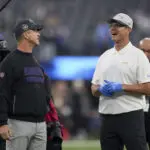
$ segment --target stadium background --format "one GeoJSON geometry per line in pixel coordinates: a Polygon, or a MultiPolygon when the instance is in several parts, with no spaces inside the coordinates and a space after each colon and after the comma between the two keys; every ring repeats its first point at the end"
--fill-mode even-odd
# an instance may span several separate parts
{"type": "Polygon", "coordinates": [[[133,44],[137,45],[137,42],[144,37],[150,35],[150,19],[149,17],[150,13],[149,8],[150,4],[150,0],[129,0],[131,1],[119,0],[112,1],[108,0],[23,0],[12,0],[8,7],[0,13],[0,30],[4,35],[8,42],[8,46],[13,51],[16,47],[16,42],[13,35],[13,28],[17,21],[21,19],[30,18],[40,23],[44,24],[45,27],[41,35],[41,45],[34,49],[34,54],[45,69],[52,81],[52,91],[55,102],[55,104],[60,115],[61,120],[65,127],[65,141],[63,145],[64,150],[94,149],[93,150],[99,149],[99,143],[98,139],[99,133],[99,124],[97,108],[98,104],[98,100],[91,95],[90,88],[90,83],[99,54],[100,55],[107,49],[113,46],[106,21],[115,14],[122,12],[129,14],[134,19],[134,28],[131,37],[133,44]]]}

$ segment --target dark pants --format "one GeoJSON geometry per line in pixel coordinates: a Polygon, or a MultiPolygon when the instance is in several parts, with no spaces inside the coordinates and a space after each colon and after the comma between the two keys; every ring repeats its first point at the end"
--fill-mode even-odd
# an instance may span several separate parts
{"type": "Polygon", "coordinates": [[[145,125],[146,135],[146,139],[150,150],[150,110],[149,112],[146,112],[144,113],[145,117],[145,125]]]}
{"type": "Polygon", "coordinates": [[[125,145],[127,150],[147,150],[146,140],[145,129],[144,118],[144,114],[143,110],[137,110],[139,111],[134,111],[126,113],[114,115],[108,115],[100,114],[101,125],[100,128],[100,141],[102,150],[123,150],[124,145],[125,145]]]}
{"type": "Polygon", "coordinates": [[[0,138],[0,150],[6,150],[6,141],[0,138]]]}
{"type": "Polygon", "coordinates": [[[62,150],[62,144],[55,144],[50,140],[48,140],[47,143],[47,149],[45,150],[62,150]]]}

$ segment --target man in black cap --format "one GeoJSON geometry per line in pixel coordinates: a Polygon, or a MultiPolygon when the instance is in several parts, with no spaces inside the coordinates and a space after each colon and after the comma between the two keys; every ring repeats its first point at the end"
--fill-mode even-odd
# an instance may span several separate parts
{"type": "Polygon", "coordinates": [[[32,50],[35,46],[39,45],[40,36],[40,32],[43,28],[41,25],[37,24],[32,20],[24,20],[18,23],[15,28],[14,32],[17,42],[17,49],[8,55],[5,59],[0,66],[0,135],[3,139],[7,140],[6,143],[6,150],[46,150],[46,146],[47,136],[46,130],[45,115],[47,112],[47,92],[45,87],[45,83],[44,72],[32,54],[32,50]]]}
{"type": "MultiPolygon", "coordinates": [[[[10,52],[7,47],[7,41],[5,40],[3,35],[1,33],[0,36],[0,62],[6,57],[9,52],[10,54],[10,52]]],[[[5,150],[5,144],[6,146],[5,141],[6,140],[4,140],[0,138],[0,150],[5,150]]]]}

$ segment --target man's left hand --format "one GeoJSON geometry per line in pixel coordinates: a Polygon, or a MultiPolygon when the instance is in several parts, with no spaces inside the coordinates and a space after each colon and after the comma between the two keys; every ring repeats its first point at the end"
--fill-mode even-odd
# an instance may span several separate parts
{"type": "Polygon", "coordinates": [[[123,88],[121,83],[108,81],[109,80],[105,80],[103,81],[107,84],[105,85],[106,87],[105,88],[110,92],[114,93],[115,92],[119,92],[123,91],[123,88]]]}

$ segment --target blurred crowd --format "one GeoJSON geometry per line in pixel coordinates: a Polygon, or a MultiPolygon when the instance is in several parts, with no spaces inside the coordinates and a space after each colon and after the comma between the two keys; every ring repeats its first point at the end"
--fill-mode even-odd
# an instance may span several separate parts
{"type": "Polygon", "coordinates": [[[111,2],[108,0],[44,0],[27,0],[23,2],[19,0],[12,0],[8,7],[0,13],[0,29],[5,35],[9,43],[10,48],[13,49],[15,48],[15,41],[12,30],[14,26],[18,20],[26,18],[30,18],[43,24],[45,27],[42,33],[41,42],[41,46],[38,55],[41,59],[47,59],[56,55],[99,55],[105,51],[105,50],[113,45],[113,43],[110,38],[109,29],[108,30],[107,20],[115,14],[120,12],[124,12],[130,15],[134,20],[134,30],[131,36],[132,41],[135,45],[142,37],[149,36],[150,32],[149,28],[150,24],[149,13],[149,5],[150,1],[146,0],[138,0],[124,1],[116,0],[115,2],[111,2]]]}
{"type": "Polygon", "coordinates": [[[97,136],[98,136],[99,122],[97,109],[98,103],[98,99],[94,98],[91,94],[90,89],[90,83],[86,81],[80,80],[76,80],[72,81],[52,81],[52,93],[54,100],[55,105],[60,115],[60,118],[65,127],[69,133],[69,139],[80,139],[93,138],[97,136]]]}
{"type": "MultiPolygon", "coordinates": [[[[134,28],[131,37],[132,42],[136,45],[139,40],[146,36],[150,36],[150,25],[149,10],[150,0],[137,0],[123,1],[117,0],[113,1],[107,0],[23,0],[25,1],[17,0],[12,0],[8,7],[0,13],[0,32],[4,33],[5,38],[7,39],[10,50],[14,50],[16,46],[16,42],[13,35],[13,28],[18,20],[30,18],[44,25],[45,28],[41,34],[41,45],[34,50],[34,54],[40,62],[50,61],[54,57],[60,55],[98,56],[113,45],[109,32],[109,27],[107,24],[107,20],[116,13],[123,12],[128,14],[134,19],[134,28]]],[[[97,107],[98,107],[98,99],[92,97],[90,90],[90,81],[79,80],[75,81],[52,81],[52,92],[55,102],[55,104],[59,112],[61,118],[71,138],[92,138],[98,135],[98,127],[99,127],[97,107]]]]}

